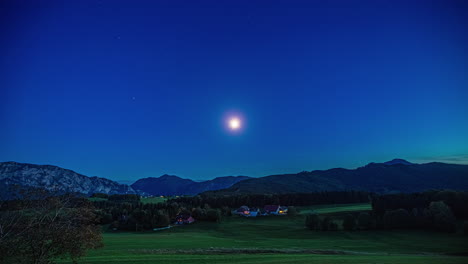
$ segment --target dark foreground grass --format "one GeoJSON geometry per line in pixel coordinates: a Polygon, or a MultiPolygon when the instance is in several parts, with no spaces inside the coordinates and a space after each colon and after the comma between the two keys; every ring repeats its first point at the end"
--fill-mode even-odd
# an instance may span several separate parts
{"type": "MultiPolygon", "coordinates": [[[[304,214],[295,217],[279,216],[253,218],[229,217],[221,223],[211,223],[201,222],[157,232],[139,233],[104,233],[104,248],[93,251],[79,263],[188,263],[251,263],[382,263],[468,263],[468,257],[446,255],[460,255],[467,252],[468,237],[462,235],[423,231],[405,230],[391,231],[317,232],[304,229],[304,214]]],[[[348,205],[352,208],[343,207],[341,211],[349,211],[357,205],[348,205]]],[[[336,207],[332,208],[329,213],[336,213],[336,207]]]]}
{"type": "Polygon", "coordinates": [[[395,255],[388,256],[384,255],[374,256],[364,256],[358,255],[348,256],[338,255],[340,256],[330,255],[314,255],[298,254],[294,255],[282,254],[259,254],[255,255],[242,254],[238,255],[136,255],[114,256],[99,256],[89,257],[79,263],[88,264],[123,263],[154,264],[154,263],[163,264],[184,264],[189,263],[193,264],[212,263],[222,263],[255,264],[263,263],[276,264],[302,264],[307,263],[336,264],[360,264],[364,263],[383,264],[406,264],[410,263],[415,264],[466,264],[468,259],[464,257],[438,256],[417,256],[395,255]]]}

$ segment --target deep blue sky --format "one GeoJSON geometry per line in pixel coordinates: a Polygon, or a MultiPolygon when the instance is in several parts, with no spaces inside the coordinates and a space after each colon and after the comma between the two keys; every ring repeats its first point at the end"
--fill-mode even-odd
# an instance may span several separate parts
{"type": "Polygon", "coordinates": [[[204,179],[227,175],[263,176],[270,174],[337,167],[355,167],[371,162],[400,157],[412,161],[468,159],[468,1],[186,1],[28,1],[11,0],[0,2],[0,160],[59,165],[90,176],[96,175],[117,180],[131,180],[168,173],[195,179],[204,179]],[[244,127],[240,133],[230,133],[225,126],[225,115],[234,111],[243,116],[244,127]]]}

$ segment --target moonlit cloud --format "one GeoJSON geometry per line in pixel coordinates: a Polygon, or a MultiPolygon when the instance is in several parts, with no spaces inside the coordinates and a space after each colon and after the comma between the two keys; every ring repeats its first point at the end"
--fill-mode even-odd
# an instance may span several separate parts
{"type": "Polygon", "coordinates": [[[423,157],[418,159],[414,159],[415,162],[419,163],[438,162],[448,163],[457,164],[468,164],[468,154],[462,154],[458,155],[442,156],[423,157]]]}

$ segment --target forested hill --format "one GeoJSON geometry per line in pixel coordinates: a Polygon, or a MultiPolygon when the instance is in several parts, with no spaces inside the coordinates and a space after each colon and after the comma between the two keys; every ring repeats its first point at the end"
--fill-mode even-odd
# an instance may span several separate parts
{"type": "Polygon", "coordinates": [[[218,194],[241,193],[282,193],[305,192],[357,190],[380,193],[405,192],[417,192],[432,189],[468,190],[468,165],[449,164],[436,162],[421,164],[414,164],[400,159],[396,159],[391,161],[383,163],[371,163],[365,166],[354,169],[348,169],[338,168],[326,170],[319,170],[294,174],[282,174],[250,179],[239,182],[224,190],[217,191],[218,194]]]}
{"type": "Polygon", "coordinates": [[[176,176],[168,175],[164,175],[160,177],[152,177],[140,179],[130,186],[136,190],[140,190],[152,195],[194,195],[202,192],[227,188],[236,183],[251,178],[246,176],[230,176],[220,177],[210,180],[198,182],[188,179],[184,179],[176,176]]]}

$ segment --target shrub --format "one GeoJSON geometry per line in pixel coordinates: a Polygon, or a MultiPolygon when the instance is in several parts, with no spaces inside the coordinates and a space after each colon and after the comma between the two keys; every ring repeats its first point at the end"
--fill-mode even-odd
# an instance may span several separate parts
{"type": "Polygon", "coordinates": [[[102,215],[100,219],[100,223],[103,224],[110,224],[113,220],[112,214],[108,213],[106,213],[102,215]]]}
{"type": "Polygon", "coordinates": [[[151,224],[152,228],[157,228],[169,226],[170,222],[169,216],[162,211],[163,210],[158,210],[153,216],[151,220],[151,224]]]}
{"type": "Polygon", "coordinates": [[[91,197],[96,198],[102,198],[106,199],[109,198],[109,195],[104,193],[95,193],[91,195],[91,197]]]}
{"type": "Polygon", "coordinates": [[[357,225],[359,229],[366,230],[370,228],[371,226],[371,218],[369,214],[370,213],[365,212],[361,212],[363,213],[360,213],[357,219],[357,225]]]}
{"type": "Polygon", "coordinates": [[[330,230],[330,224],[332,223],[332,219],[328,216],[326,216],[326,217],[322,219],[321,226],[321,230],[326,231],[330,230]]]}
{"type": "Polygon", "coordinates": [[[306,217],[305,223],[306,227],[307,227],[311,230],[319,230],[320,228],[320,220],[318,214],[311,214],[306,217]]]}
{"type": "Polygon", "coordinates": [[[287,214],[290,216],[296,216],[298,214],[297,209],[293,206],[289,206],[288,209],[287,214]]]}
{"type": "Polygon", "coordinates": [[[411,217],[408,211],[404,209],[399,209],[395,210],[387,211],[386,212],[384,216],[384,224],[385,228],[391,229],[396,228],[406,228],[410,226],[411,224],[411,217]]]}
{"type": "Polygon", "coordinates": [[[456,231],[456,219],[451,210],[443,201],[440,201],[436,202],[431,202],[430,206],[429,207],[429,213],[431,217],[433,226],[436,230],[448,232],[452,232],[456,231]]]}
{"type": "Polygon", "coordinates": [[[338,229],[338,225],[335,221],[331,221],[329,225],[329,230],[332,231],[337,231],[338,229]]]}
{"type": "Polygon", "coordinates": [[[355,217],[351,214],[347,214],[344,219],[343,224],[344,231],[345,230],[350,231],[354,230],[356,226],[356,222],[355,217]]]}
{"type": "Polygon", "coordinates": [[[220,210],[214,209],[208,209],[206,215],[206,220],[208,221],[217,222],[221,222],[221,214],[220,210]]]}

